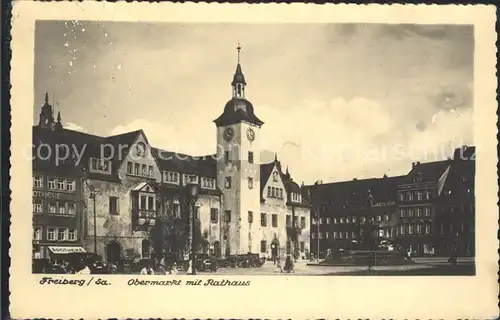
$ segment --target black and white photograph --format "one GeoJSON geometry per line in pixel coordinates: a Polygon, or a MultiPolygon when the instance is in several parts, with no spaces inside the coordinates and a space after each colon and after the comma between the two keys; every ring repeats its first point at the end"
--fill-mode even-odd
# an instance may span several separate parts
{"type": "Polygon", "coordinates": [[[312,24],[308,25],[160,24],[77,21],[38,21],[35,32],[35,98],[33,137],[33,272],[54,273],[170,274],[175,273],[334,275],[379,275],[474,274],[475,238],[475,151],[473,135],[473,67],[474,47],[473,26],[467,25],[312,24]]]}
{"type": "MultiPolygon", "coordinates": [[[[33,47],[30,81],[23,81],[23,89],[34,100],[19,121],[31,126],[30,146],[21,147],[29,173],[23,174],[24,199],[31,193],[32,212],[12,212],[31,217],[31,229],[15,235],[31,242],[24,252],[39,287],[57,293],[61,284],[76,284],[89,292],[112,290],[119,295],[139,287],[141,294],[156,295],[153,290],[175,290],[174,285],[227,287],[226,296],[231,296],[230,290],[257,290],[282,279],[281,291],[305,290],[320,293],[341,284],[343,288],[361,279],[388,279],[366,287],[406,286],[417,281],[431,285],[483,280],[490,261],[480,236],[491,231],[478,225],[494,224],[498,211],[496,194],[488,179],[478,182],[478,174],[496,176],[494,147],[481,130],[494,129],[494,100],[486,102],[488,86],[479,87],[478,44],[486,45],[474,22],[461,15],[457,22],[421,23],[414,21],[343,21],[294,21],[237,19],[214,21],[187,19],[117,19],[109,12],[94,19],[82,10],[81,15],[52,13],[47,19],[34,19],[31,39],[33,47]],[[292,287],[298,282],[312,285],[292,287]]],[[[398,290],[386,289],[378,297],[397,294],[398,290]]],[[[353,299],[354,290],[342,299],[353,299]]],[[[270,297],[274,289],[260,297],[270,297]]]]}

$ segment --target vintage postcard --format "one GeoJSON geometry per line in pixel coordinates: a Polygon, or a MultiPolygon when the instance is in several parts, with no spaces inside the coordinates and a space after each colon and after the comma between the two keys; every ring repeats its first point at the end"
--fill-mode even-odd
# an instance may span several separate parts
{"type": "Polygon", "coordinates": [[[13,318],[255,318],[424,319],[491,318],[497,316],[497,204],[495,8],[486,6],[268,5],[34,2],[17,2],[13,8],[12,48],[11,247],[10,310],[13,318]]]}

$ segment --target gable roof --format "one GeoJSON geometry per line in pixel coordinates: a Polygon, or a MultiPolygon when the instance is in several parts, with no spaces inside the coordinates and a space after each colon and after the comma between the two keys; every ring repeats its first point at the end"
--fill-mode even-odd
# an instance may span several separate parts
{"type": "Polygon", "coordinates": [[[421,174],[423,182],[437,182],[449,166],[451,162],[450,160],[442,160],[444,161],[439,161],[423,163],[414,163],[412,168],[408,175],[421,174]]]}
{"type": "Polygon", "coordinates": [[[371,194],[375,203],[381,201],[390,201],[396,199],[398,186],[408,180],[408,176],[397,176],[393,177],[375,178],[368,179],[354,180],[305,186],[308,196],[308,198],[311,202],[313,197],[317,197],[319,202],[333,204],[344,204],[345,202],[356,203],[361,203],[368,202],[369,196],[371,194]]]}
{"type": "MultiPolygon", "coordinates": [[[[260,165],[260,191],[262,196],[266,184],[270,178],[273,171],[274,167],[276,167],[285,188],[285,193],[289,196],[291,192],[302,194],[303,192],[302,188],[298,185],[288,173],[284,174],[282,171],[281,162],[276,159],[272,162],[263,164],[260,165]]],[[[308,204],[307,200],[302,196],[302,204],[308,204]]]]}

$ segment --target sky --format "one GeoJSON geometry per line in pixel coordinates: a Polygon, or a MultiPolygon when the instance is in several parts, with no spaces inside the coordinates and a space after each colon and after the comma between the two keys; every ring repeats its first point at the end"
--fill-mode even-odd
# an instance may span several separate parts
{"type": "Polygon", "coordinates": [[[451,156],[453,148],[463,145],[473,145],[473,75],[474,41],[473,26],[461,25],[318,24],[196,24],[81,21],[37,21],[35,35],[35,99],[33,120],[36,124],[46,90],[56,112],[60,111],[65,128],[103,136],[143,129],[150,143],[155,147],[195,155],[213,154],[216,149],[215,125],[211,122],[221,114],[225,104],[231,97],[231,81],[235,70],[237,57],[236,46],[241,43],[241,64],[247,82],[246,97],[254,106],[256,115],[265,122],[258,135],[263,151],[261,161],[273,161],[275,151],[296,181],[308,184],[318,180],[328,182],[407,174],[413,161],[436,161],[451,156]]]}

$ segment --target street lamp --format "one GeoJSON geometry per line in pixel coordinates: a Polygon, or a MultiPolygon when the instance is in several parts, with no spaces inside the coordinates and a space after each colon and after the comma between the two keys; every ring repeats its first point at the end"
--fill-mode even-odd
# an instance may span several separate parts
{"type": "Polygon", "coordinates": [[[188,201],[190,206],[191,216],[190,214],[191,220],[191,258],[192,274],[196,276],[196,256],[195,252],[196,248],[195,244],[196,216],[195,206],[199,196],[199,184],[190,182],[186,185],[187,191],[188,201]]]}
{"type": "Polygon", "coordinates": [[[94,186],[87,181],[86,183],[89,190],[89,198],[93,200],[93,216],[94,242],[94,253],[97,254],[97,234],[96,215],[96,197],[99,192],[94,186]]]}

